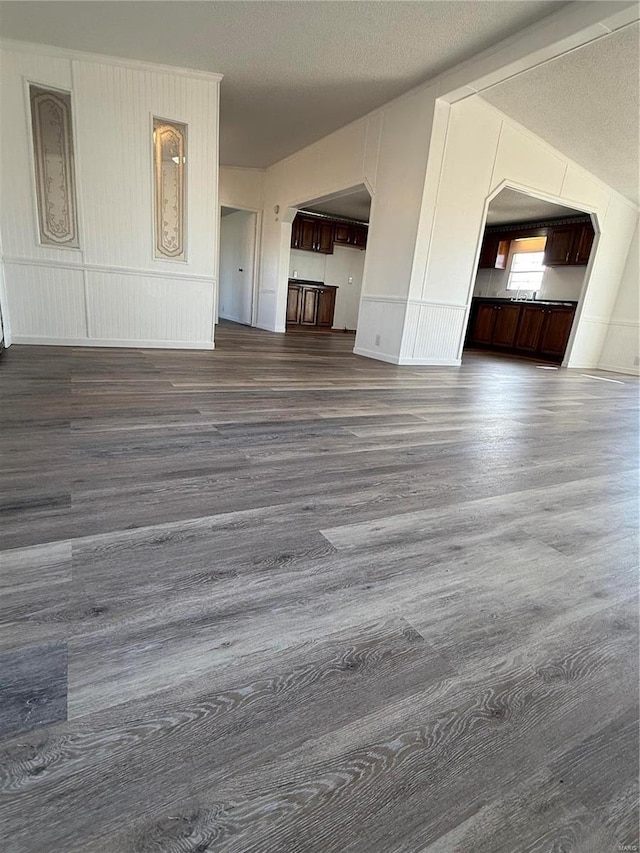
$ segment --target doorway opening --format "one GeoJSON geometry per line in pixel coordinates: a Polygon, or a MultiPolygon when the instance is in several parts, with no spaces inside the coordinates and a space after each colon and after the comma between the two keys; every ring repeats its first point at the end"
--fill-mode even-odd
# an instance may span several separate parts
{"type": "Polygon", "coordinates": [[[220,232],[218,318],[250,326],[255,325],[256,298],[255,300],[258,239],[258,213],[254,211],[223,206],[221,209],[220,232]]]}
{"type": "Polygon", "coordinates": [[[371,205],[371,195],[363,184],[341,193],[299,205],[292,225],[288,277],[286,324],[287,332],[338,332],[355,335],[358,323],[371,205]]]}
{"type": "Polygon", "coordinates": [[[586,287],[588,270],[596,233],[592,216],[584,211],[540,198],[506,187],[490,200],[473,289],[463,354],[477,350],[559,364],[564,362],[586,287]]]}

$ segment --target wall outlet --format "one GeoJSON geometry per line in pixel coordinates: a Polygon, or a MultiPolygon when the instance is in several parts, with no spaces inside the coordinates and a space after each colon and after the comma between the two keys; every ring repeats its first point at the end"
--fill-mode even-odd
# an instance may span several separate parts
{"type": "Polygon", "coordinates": [[[375,338],[375,345],[379,347],[380,345],[380,334],[377,334],[375,338]]]}
{"type": "Polygon", "coordinates": [[[349,276],[348,279],[348,283],[351,284],[353,283],[353,276],[349,276]]]}
{"type": "Polygon", "coordinates": [[[297,279],[298,277],[298,271],[294,269],[292,275],[293,279],[297,279]]]}

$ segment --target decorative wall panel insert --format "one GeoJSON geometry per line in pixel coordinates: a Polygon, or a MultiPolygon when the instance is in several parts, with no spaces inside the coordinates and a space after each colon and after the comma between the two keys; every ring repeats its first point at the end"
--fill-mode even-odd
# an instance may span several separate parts
{"type": "Polygon", "coordinates": [[[155,203],[155,257],[179,260],[186,260],[186,228],[185,221],[186,187],[185,183],[186,167],[187,125],[154,118],[153,123],[155,203]]]}
{"type": "Polygon", "coordinates": [[[74,168],[71,104],[71,93],[45,89],[35,85],[29,85],[30,96],[39,234],[41,244],[70,248],[79,248],[74,168]]]}

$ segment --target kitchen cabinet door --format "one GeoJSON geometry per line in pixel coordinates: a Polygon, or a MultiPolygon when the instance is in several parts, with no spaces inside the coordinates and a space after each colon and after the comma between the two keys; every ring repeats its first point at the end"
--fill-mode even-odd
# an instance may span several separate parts
{"type": "Polygon", "coordinates": [[[365,225],[354,225],[352,228],[352,244],[360,249],[364,249],[367,243],[368,229],[365,225]]]}
{"type": "Polygon", "coordinates": [[[348,223],[340,222],[336,222],[334,232],[334,242],[341,245],[351,245],[353,241],[352,226],[348,223]]]}
{"type": "Polygon", "coordinates": [[[318,290],[314,288],[303,288],[301,299],[301,306],[299,323],[302,325],[316,325],[318,297],[318,290]]]}
{"type": "Polygon", "coordinates": [[[294,220],[292,225],[291,240],[291,248],[296,249],[300,248],[301,228],[301,217],[297,215],[294,220]]]}
{"type": "Polygon", "coordinates": [[[334,227],[333,222],[328,220],[320,220],[316,222],[315,243],[315,251],[326,254],[333,254],[334,227]]]}
{"type": "Polygon", "coordinates": [[[520,320],[515,341],[515,349],[528,353],[534,353],[538,351],[541,333],[545,318],[545,312],[542,307],[522,305],[520,309],[520,320]]]}
{"type": "Polygon", "coordinates": [[[519,321],[521,309],[520,305],[514,305],[504,304],[496,307],[496,314],[491,344],[496,347],[512,348],[514,343],[519,321]]]}
{"type": "Polygon", "coordinates": [[[299,234],[299,243],[298,248],[302,250],[311,251],[315,251],[316,225],[315,220],[311,218],[301,217],[300,219],[299,234]]]}
{"type": "Polygon", "coordinates": [[[572,261],[576,265],[585,265],[588,263],[595,235],[593,228],[588,222],[577,230],[573,247],[575,254],[572,261]]]}
{"type": "Polygon", "coordinates": [[[477,307],[474,315],[472,333],[470,339],[471,344],[488,345],[492,343],[495,322],[497,313],[495,305],[480,303],[477,307]]]}
{"type": "Polygon", "coordinates": [[[558,360],[563,358],[568,342],[575,312],[573,308],[554,307],[545,311],[545,317],[541,332],[538,350],[541,356],[558,360]]]}
{"type": "Polygon", "coordinates": [[[496,235],[489,234],[484,236],[479,259],[478,268],[483,269],[491,269],[495,267],[495,263],[498,250],[499,237],[496,235]]]}
{"type": "Polygon", "coordinates": [[[335,301],[335,291],[332,287],[318,291],[318,300],[316,325],[319,327],[327,327],[331,328],[333,324],[335,301]]]}
{"type": "Polygon", "coordinates": [[[568,226],[551,227],[548,232],[543,263],[547,266],[559,266],[570,265],[573,261],[574,242],[576,230],[574,225],[566,225],[568,226]]]}
{"type": "Polygon", "coordinates": [[[296,324],[299,322],[299,318],[301,307],[302,287],[289,285],[288,290],[287,307],[286,322],[289,324],[296,324]]]}

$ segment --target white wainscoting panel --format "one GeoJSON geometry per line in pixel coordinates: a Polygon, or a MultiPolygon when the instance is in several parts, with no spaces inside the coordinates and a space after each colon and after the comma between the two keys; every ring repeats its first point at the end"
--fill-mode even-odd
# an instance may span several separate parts
{"type": "Polygon", "coordinates": [[[147,342],[157,340],[179,344],[205,347],[213,341],[214,282],[196,281],[186,278],[178,280],[138,275],[130,275],[119,272],[99,272],[88,270],[87,275],[87,301],[90,339],[95,340],[138,342],[143,346],[147,342]]]}
{"type": "Polygon", "coordinates": [[[409,300],[407,309],[400,364],[433,365],[460,365],[459,351],[460,343],[464,330],[465,306],[441,304],[417,300],[409,300]]]}
{"type": "Polygon", "coordinates": [[[213,313],[217,259],[218,209],[218,76],[60,50],[36,45],[2,42],[2,98],[0,102],[0,167],[3,196],[0,212],[0,233],[6,272],[6,297],[3,303],[14,342],[77,345],[213,348],[213,313]],[[79,251],[38,245],[27,82],[71,92],[80,242],[79,251]],[[186,262],[155,258],[152,182],[152,116],[187,123],[187,237],[186,262]]]}
{"type": "Polygon", "coordinates": [[[269,331],[274,331],[273,325],[273,318],[275,317],[276,295],[275,290],[265,289],[259,291],[258,298],[258,302],[257,327],[269,331]]]}
{"type": "Polygon", "coordinates": [[[640,376],[640,367],[636,361],[640,356],[640,324],[627,321],[619,321],[613,320],[609,325],[599,365],[600,369],[640,376]]]}
{"type": "Polygon", "coordinates": [[[5,263],[4,268],[7,306],[11,327],[13,343],[30,342],[38,343],[40,339],[75,339],[87,339],[84,291],[84,274],[82,270],[49,266],[5,263]]]}
{"type": "Polygon", "coordinates": [[[373,296],[362,295],[360,305],[354,353],[363,356],[397,364],[399,361],[406,306],[406,300],[397,297],[373,296]]]}
{"type": "Polygon", "coordinates": [[[582,315],[578,320],[578,325],[573,343],[570,342],[570,351],[569,356],[565,358],[564,366],[571,368],[578,368],[593,369],[597,368],[609,327],[609,318],[582,315]]]}

